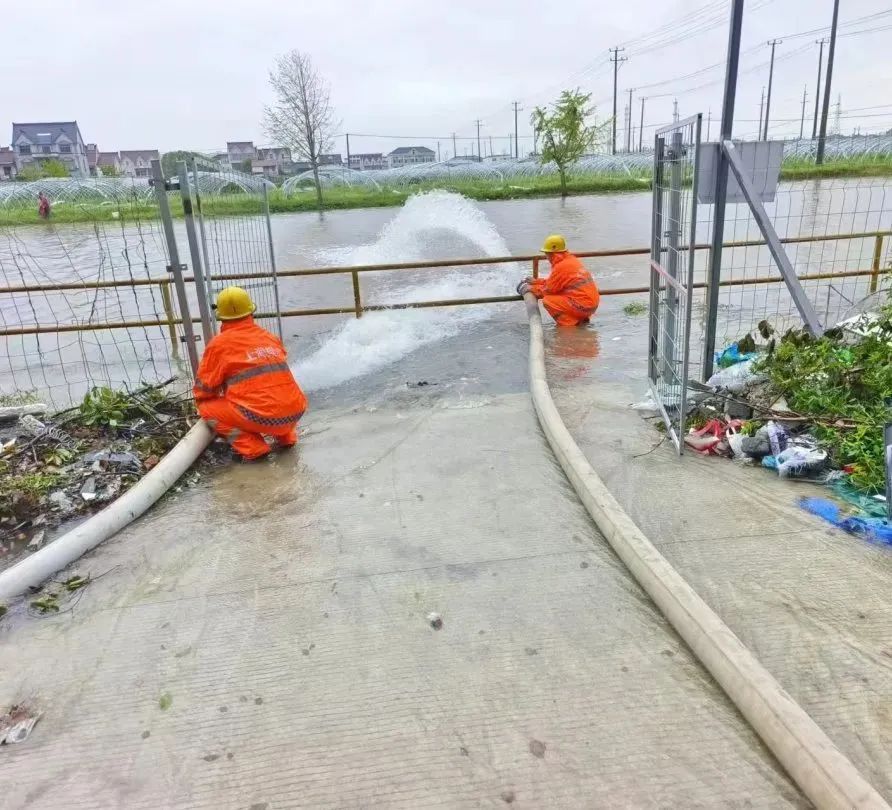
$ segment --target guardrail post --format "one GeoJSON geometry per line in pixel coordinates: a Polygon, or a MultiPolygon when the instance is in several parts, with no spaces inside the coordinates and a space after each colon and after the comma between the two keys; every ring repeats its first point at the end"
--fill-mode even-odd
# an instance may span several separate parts
{"type": "Polygon", "coordinates": [[[881,260],[882,256],[883,238],[882,234],[877,234],[875,240],[871,271],[872,269],[869,291],[871,294],[876,292],[878,288],[878,283],[880,272],[881,260]]]}
{"type": "Polygon", "coordinates": [[[159,208],[159,212],[167,246],[170,263],[168,270],[173,275],[182,323],[184,340],[193,374],[197,372],[199,362],[195,335],[193,329],[187,294],[183,274],[183,267],[180,263],[178,249],[172,222],[167,194],[167,186],[162,170],[160,160],[154,159],[151,162],[153,183],[159,208]]]}
{"type": "Polygon", "coordinates": [[[276,260],[275,261],[273,234],[272,236],[268,190],[265,182],[262,188],[262,195],[268,242],[270,259],[270,263],[273,279],[273,286],[274,300],[276,311],[276,320],[279,338],[283,339],[281,320],[281,309],[279,297],[276,260]]]}
{"type": "Polygon", "coordinates": [[[360,289],[359,276],[357,271],[353,270],[351,274],[352,276],[354,299],[355,313],[357,318],[362,318],[362,309],[360,289]]]}
{"type": "Polygon", "coordinates": [[[200,192],[198,181],[198,174],[197,163],[194,155],[191,160],[192,179],[194,187],[195,205],[198,221],[204,267],[204,277],[208,302],[213,302],[214,298],[212,283],[212,272],[207,245],[206,232],[204,222],[200,192]]]}
{"type": "Polygon", "coordinates": [[[185,161],[178,161],[177,164],[187,237],[192,263],[193,274],[200,317],[201,319],[203,336],[206,344],[212,339],[215,333],[215,326],[211,313],[212,302],[208,298],[197,231],[196,231],[191,190],[188,173],[185,161]]]}
{"type": "Polygon", "coordinates": [[[164,312],[167,320],[173,358],[179,362],[180,356],[175,322],[175,318],[170,291],[170,282],[166,281],[159,284],[164,312]]]}

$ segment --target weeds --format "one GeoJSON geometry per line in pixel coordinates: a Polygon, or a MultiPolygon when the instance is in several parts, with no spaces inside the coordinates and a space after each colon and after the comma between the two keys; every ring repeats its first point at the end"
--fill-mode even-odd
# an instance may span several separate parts
{"type": "Polygon", "coordinates": [[[892,304],[886,306],[868,336],[847,342],[839,330],[830,330],[823,338],[815,339],[801,332],[791,332],[778,342],[773,352],[761,365],[776,389],[784,395],[791,409],[815,420],[812,431],[826,449],[837,466],[850,469],[852,484],[870,494],[884,491],[885,481],[883,427],[892,417],[890,406],[892,399],[892,304]]]}
{"type": "Polygon", "coordinates": [[[647,313],[648,307],[644,302],[630,302],[623,307],[623,311],[626,315],[633,316],[638,316],[647,313]]]}

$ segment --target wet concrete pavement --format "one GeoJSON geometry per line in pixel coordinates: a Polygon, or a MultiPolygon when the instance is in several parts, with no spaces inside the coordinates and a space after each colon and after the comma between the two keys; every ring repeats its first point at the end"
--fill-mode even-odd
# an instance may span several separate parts
{"type": "MultiPolygon", "coordinates": [[[[431,386],[401,389],[379,403],[314,409],[302,447],[263,466],[232,466],[199,488],[176,495],[81,562],[80,570],[99,575],[67,613],[43,618],[28,617],[19,608],[0,625],[0,704],[32,699],[45,713],[27,744],[0,752],[0,808],[34,808],[520,807],[803,807],[803,798],[609,550],[561,475],[539,433],[527,392],[505,377],[500,392],[486,392],[485,382],[456,375],[431,386]],[[426,616],[434,610],[443,618],[442,630],[431,628],[426,616]]],[[[509,354],[525,347],[506,331],[509,354]]]]}

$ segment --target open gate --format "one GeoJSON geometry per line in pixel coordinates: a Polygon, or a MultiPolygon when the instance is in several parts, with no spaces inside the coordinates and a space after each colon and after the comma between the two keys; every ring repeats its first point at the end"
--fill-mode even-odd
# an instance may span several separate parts
{"type": "Polygon", "coordinates": [[[697,199],[696,195],[702,116],[698,114],[658,130],[655,137],[652,237],[650,264],[650,289],[648,363],[648,375],[651,391],[665,421],[668,432],[679,453],[683,453],[688,391],[692,299],[697,220],[697,199]]]}

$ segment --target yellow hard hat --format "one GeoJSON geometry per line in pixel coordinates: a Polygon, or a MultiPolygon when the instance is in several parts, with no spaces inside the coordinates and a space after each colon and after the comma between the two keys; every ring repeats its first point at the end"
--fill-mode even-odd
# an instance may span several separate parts
{"type": "Polygon", "coordinates": [[[552,234],[545,239],[540,252],[546,253],[563,252],[567,250],[566,240],[562,235],[556,234],[552,234]]]}
{"type": "Polygon", "coordinates": [[[222,290],[218,295],[216,309],[217,318],[222,321],[236,320],[252,314],[256,308],[247,291],[237,286],[231,286],[222,290]]]}

